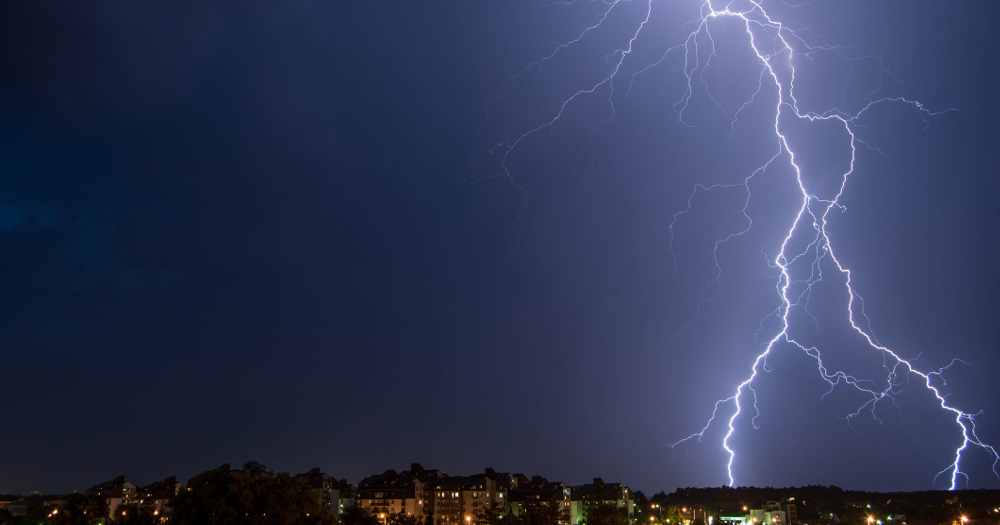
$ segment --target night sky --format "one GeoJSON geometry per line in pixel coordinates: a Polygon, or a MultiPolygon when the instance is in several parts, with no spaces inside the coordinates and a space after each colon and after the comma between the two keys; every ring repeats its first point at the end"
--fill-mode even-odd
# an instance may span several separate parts
{"type": "MultiPolygon", "coordinates": [[[[761,178],[747,211],[755,227],[717,251],[722,276],[715,286],[711,243],[744,227],[740,192],[701,194],[669,230],[697,184],[733,183],[769,158],[767,105],[751,106],[735,126],[700,93],[688,114],[698,129],[676,124],[683,77],[671,60],[634,79],[616,84],[614,120],[590,133],[611,116],[607,91],[579,99],[556,125],[525,140],[506,161],[513,179],[498,175],[503,150],[486,151],[552,118],[561,100],[604,75],[608,54],[625,44],[648,3],[631,0],[580,46],[507,81],[597,20],[603,2],[556,4],[518,0],[217,2],[14,0],[0,3],[0,350],[4,372],[0,387],[0,493],[78,491],[120,474],[139,484],[252,460],[295,473],[314,467],[349,481],[416,461],[458,476],[493,468],[577,484],[596,476],[648,492],[727,483],[721,424],[710,427],[701,443],[668,446],[703,427],[717,399],[729,397],[774,329],[776,272],[768,264],[794,206],[786,160],[761,178]]],[[[881,105],[865,118],[856,167],[829,230],[879,340],[929,372],[963,358],[945,374],[949,402],[978,416],[980,438],[1000,445],[999,323],[1000,147],[997,40],[1000,4],[985,1],[821,0],[795,8],[773,1],[775,12],[861,57],[876,55],[900,83],[886,86],[945,114],[923,121],[911,105],[881,105]]],[[[759,429],[739,418],[732,440],[738,485],[827,485],[880,490],[947,488],[933,476],[948,465],[960,435],[915,382],[871,416],[842,420],[860,400],[844,389],[828,397],[813,360],[786,345],[777,347],[756,383],[759,429]]],[[[881,77],[873,59],[858,59],[856,69],[821,53],[802,62],[801,103],[808,108],[857,107],[881,77]]],[[[815,296],[810,336],[834,363],[876,377],[882,362],[845,336],[841,297],[832,285],[815,296]]],[[[703,81],[731,115],[760,71],[740,48],[738,27],[718,26],[720,57],[703,81]]],[[[698,11],[699,3],[654,1],[651,20],[627,73],[656,60],[698,11]]],[[[805,130],[796,135],[821,185],[846,161],[841,135],[805,130]]],[[[962,465],[972,487],[1000,488],[987,453],[973,450],[962,465]]]]}

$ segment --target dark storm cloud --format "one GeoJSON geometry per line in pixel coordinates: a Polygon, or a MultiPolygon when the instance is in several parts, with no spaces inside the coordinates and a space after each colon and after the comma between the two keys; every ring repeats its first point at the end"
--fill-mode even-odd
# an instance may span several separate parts
{"type": "MultiPolygon", "coordinates": [[[[312,433],[326,433],[343,455],[354,441],[402,423],[418,429],[432,422],[410,418],[368,421],[369,403],[396,405],[413,390],[432,385],[444,395],[469,384],[455,377],[480,357],[466,357],[465,324],[482,324],[481,299],[507,294],[476,275],[510,274],[506,238],[488,233],[467,218],[469,190],[451,170],[457,159],[443,152],[468,151],[472,139],[447,128],[449,118],[472,122],[473,113],[431,119],[442,101],[454,98],[454,77],[417,85],[401,101],[390,86],[413,81],[413,72],[371,67],[365,57],[344,55],[349,30],[377,29],[378,20],[349,20],[332,7],[309,4],[205,9],[191,4],[166,2],[126,7],[111,3],[63,8],[42,3],[8,4],[4,39],[20,52],[5,55],[3,158],[9,174],[2,183],[4,210],[4,338],[11,368],[22,371],[5,385],[8,417],[28,430],[7,440],[12,449],[29,449],[39,433],[66,442],[43,456],[35,452],[7,458],[6,490],[19,490],[36,483],[68,490],[120,469],[159,475],[159,470],[186,472],[216,461],[222,448],[244,455],[283,457],[268,441],[297,443],[312,433]],[[97,423],[70,399],[117,399],[115,410],[100,413],[116,430],[97,423]],[[101,444],[117,434],[148,445],[120,455],[101,444]],[[73,464],[86,452],[85,464],[35,477],[28,473],[51,461],[73,464]],[[440,359],[454,360],[459,368],[439,369],[440,359]],[[27,214],[36,208],[49,213],[42,221],[27,214]]],[[[412,58],[371,56],[389,67],[412,58]]],[[[329,461],[311,454],[291,462],[329,461]]],[[[436,61],[419,50],[414,55],[432,64],[436,61]]]]}
{"type": "Polygon", "coordinates": [[[85,115],[91,118],[104,118],[122,113],[148,112],[176,102],[186,89],[194,68],[212,58],[214,42],[222,27],[218,23],[221,9],[190,2],[152,2],[124,7],[114,2],[64,3],[43,1],[11,3],[4,7],[1,43],[9,51],[0,60],[7,79],[3,87],[5,96],[26,106],[59,115],[85,115]]]}
{"type": "MultiPolygon", "coordinates": [[[[702,139],[671,126],[656,74],[634,88],[641,106],[621,107],[589,174],[588,125],[607,119],[607,108],[589,107],[511,160],[530,196],[520,235],[521,194],[503,178],[467,183],[496,171],[495,159],[480,151],[480,130],[490,140],[533,120],[579,80],[567,68],[527,77],[482,128],[485,102],[504,90],[503,80],[590,19],[594,5],[565,16],[530,3],[484,2],[201,3],[176,1],[59,3],[24,1],[0,6],[0,292],[0,341],[10,376],[2,385],[5,437],[0,440],[0,491],[76,490],[123,472],[140,483],[175,473],[183,477],[217,464],[255,459],[280,469],[304,470],[318,464],[334,475],[352,478],[417,460],[458,474],[493,465],[577,482],[601,473],[645,490],[721,482],[718,451],[708,446],[671,457],[662,444],[700,425],[706,407],[746,368],[742,358],[761,315],[722,304],[725,322],[665,343],[689,318],[711,272],[703,253],[718,233],[741,224],[742,214],[692,214],[678,238],[682,279],[675,282],[665,228],[696,182],[759,160],[746,144],[702,139]]],[[[950,325],[972,335],[954,344],[988,345],[992,332],[942,306],[918,311],[923,297],[904,284],[948,269],[944,253],[979,246],[970,264],[984,276],[989,244],[948,234],[974,223],[992,237],[995,210],[956,184],[930,185],[918,162],[901,168],[869,155],[877,166],[920,174],[901,197],[887,178],[869,177],[848,225],[867,234],[846,240],[855,253],[885,252],[889,262],[871,262],[888,297],[905,297],[938,347],[950,341],[950,325]],[[935,191],[966,210],[941,224],[906,201],[929,203],[935,191]],[[912,245],[926,245],[931,256],[913,258],[912,245]]],[[[819,450],[846,442],[850,432],[823,407],[788,403],[765,415],[781,430],[783,414],[807,419],[822,441],[782,447],[797,459],[823,457],[786,476],[772,470],[774,456],[750,456],[747,465],[790,482],[822,482],[811,473],[833,468],[837,480],[851,479],[819,450]]],[[[919,146],[883,139],[902,156],[925,147],[990,149],[992,111],[931,132],[919,146]]],[[[742,299],[774,290],[762,271],[742,269],[723,253],[732,293],[742,299]]],[[[909,321],[894,319],[894,303],[869,302],[891,336],[910,344],[909,321]]],[[[767,243],[781,199],[778,193],[760,201],[758,245],[767,243]]],[[[989,173],[996,159],[934,167],[937,173],[989,173]]],[[[984,279],[971,294],[986,320],[995,279],[984,279]]],[[[767,440],[791,439],[782,433],[744,435],[748,449],[773,450],[767,440]]],[[[934,305],[964,301],[955,289],[933,284],[934,305]]],[[[813,393],[817,384],[787,375],[783,389],[813,393]]],[[[983,91],[964,86],[957,102],[972,105],[984,101],[983,91]]],[[[949,63],[950,71],[981,83],[980,71],[949,63]]],[[[991,195],[979,175],[964,175],[976,195],[991,195]]],[[[982,406],[982,390],[959,391],[972,407],[982,406]]],[[[575,64],[585,69],[602,61],[587,50],[575,64]]],[[[899,477],[887,477],[869,488],[899,488],[899,477]]],[[[721,194],[703,197],[717,206],[741,197],[721,194]]],[[[927,96],[945,98],[946,87],[930,86],[927,96]]]]}

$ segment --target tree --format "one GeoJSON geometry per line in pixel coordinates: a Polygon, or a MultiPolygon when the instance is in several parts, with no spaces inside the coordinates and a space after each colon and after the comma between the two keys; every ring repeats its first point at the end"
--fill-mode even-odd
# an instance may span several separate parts
{"type": "Polygon", "coordinates": [[[512,513],[509,512],[500,518],[499,525],[525,525],[522,519],[512,513]]]}
{"type": "Polygon", "coordinates": [[[104,524],[108,523],[109,508],[107,500],[103,496],[93,493],[71,494],[62,504],[56,506],[51,513],[50,521],[51,525],[94,525],[99,523],[104,524]]]}
{"type": "Polygon", "coordinates": [[[605,504],[600,504],[589,510],[586,525],[624,525],[625,521],[619,508],[613,505],[605,504]]]}
{"type": "Polygon", "coordinates": [[[375,514],[369,509],[361,507],[357,505],[351,505],[344,510],[340,517],[342,525],[381,525],[381,522],[375,514]]]}
{"type": "Polygon", "coordinates": [[[475,514],[474,521],[475,525],[503,525],[505,521],[509,521],[506,514],[504,512],[504,506],[502,502],[497,502],[492,504],[488,503],[478,512],[475,514]]]}
{"type": "Polygon", "coordinates": [[[663,519],[664,523],[668,523],[670,525],[678,525],[683,523],[683,517],[680,511],[676,506],[670,505],[664,510],[663,515],[663,519]]]}
{"type": "Polygon", "coordinates": [[[49,523],[49,517],[52,510],[47,508],[46,503],[41,498],[33,497],[28,499],[28,503],[25,515],[20,518],[20,523],[28,525],[45,525],[49,523]]]}
{"type": "Polygon", "coordinates": [[[634,513],[633,518],[634,522],[648,525],[653,521],[659,521],[661,514],[653,505],[656,505],[650,502],[642,491],[637,491],[633,493],[634,503],[634,513]],[[648,519],[651,517],[655,518],[652,520],[648,519]]]}
{"type": "Polygon", "coordinates": [[[335,525],[334,517],[321,504],[318,493],[310,487],[305,480],[292,478],[287,472],[280,473],[269,471],[259,463],[251,462],[244,465],[243,470],[229,470],[228,465],[200,474],[192,479],[187,490],[180,493],[171,501],[172,513],[170,520],[171,525],[200,525],[208,523],[221,525],[335,525]]]}
{"type": "Polygon", "coordinates": [[[390,513],[386,515],[386,525],[421,525],[421,520],[416,516],[410,514],[400,513],[390,513]]]}
{"type": "Polygon", "coordinates": [[[524,514],[522,518],[523,525],[561,525],[569,522],[568,510],[562,501],[554,501],[530,503],[526,505],[524,514]]]}
{"type": "Polygon", "coordinates": [[[115,512],[114,525],[158,525],[162,522],[158,511],[150,507],[142,507],[133,504],[131,505],[119,505],[115,512]]]}

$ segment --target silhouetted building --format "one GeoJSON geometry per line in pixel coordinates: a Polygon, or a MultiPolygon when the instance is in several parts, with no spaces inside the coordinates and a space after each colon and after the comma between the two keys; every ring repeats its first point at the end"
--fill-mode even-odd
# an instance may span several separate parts
{"type": "Polygon", "coordinates": [[[787,523],[792,524],[797,523],[797,509],[793,498],[790,498],[786,501],[769,501],[764,506],[764,511],[784,511],[787,523]]]}
{"type": "Polygon", "coordinates": [[[346,509],[357,504],[357,487],[351,484],[348,484],[346,479],[342,479],[339,481],[340,489],[338,511],[339,514],[343,514],[346,509]]]}
{"type": "Polygon", "coordinates": [[[294,476],[295,479],[304,479],[308,485],[319,493],[321,504],[328,512],[336,516],[340,513],[340,500],[341,484],[336,479],[321,472],[318,467],[305,473],[294,476]]]}
{"type": "Polygon", "coordinates": [[[23,517],[27,513],[29,502],[27,499],[22,498],[10,502],[9,509],[13,517],[23,517]]]}
{"type": "Polygon", "coordinates": [[[586,519],[592,509],[600,505],[606,505],[613,506],[619,510],[624,518],[631,521],[634,515],[634,497],[632,491],[627,487],[618,483],[606,483],[600,478],[594,478],[593,483],[571,488],[570,514],[570,524],[577,525],[586,519]]]}
{"type": "Polygon", "coordinates": [[[425,470],[419,463],[413,463],[410,469],[397,474],[394,470],[388,470],[381,474],[367,477],[358,484],[356,501],[359,506],[369,509],[383,520],[386,514],[395,513],[423,516],[433,513],[433,492],[427,485],[445,477],[439,470],[425,470]]]}
{"type": "Polygon", "coordinates": [[[141,487],[136,488],[135,493],[135,501],[140,507],[152,509],[155,515],[165,515],[169,514],[170,510],[169,504],[171,499],[177,495],[183,487],[182,483],[176,481],[175,476],[171,476],[160,481],[141,487]]]}
{"type": "Polygon", "coordinates": [[[117,514],[117,510],[120,505],[130,505],[139,503],[136,497],[136,486],[130,482],[126,481],[124,476],[119,476],[115,478],[90,488],[85,492],[98,494],[103,497],[108,505],[109,511],[109,519],[113,519],[117,514]]]}
{"type": "Polygon", "coordinates": [[[529,505],[550,502],[558,502],[568,514],[570,510],[571,494],[570,488],[562,482],[550,482],[541,476],[533,476],[530,481],[520,482],[510,492],[509,498],[510,510],[515,516],[521,516],[529,505]]]}
{"type": "Polygon", "coordinates": [[[499,475],[491,468],[487,468],[484,473],[471,476],[447,477],[436,480],[428,488],[428,492],[433,495],[433,508],[431,514],[436,525],[470,525],[475,519],[476,515],[486,509],[496,506],[506,510],[505,497],[506,490],[505,485],[509,485],[510,475],[499,475]],[[498,478],[507,480],[498,486],[498,478]]]}
{"type": "Polygon", "coordinates": [[[750,509],[747,521],[748,525],[788,525],[787,519],[785,511],[778,510],[781,506],[768,504],[764,509],[750,509]]]}

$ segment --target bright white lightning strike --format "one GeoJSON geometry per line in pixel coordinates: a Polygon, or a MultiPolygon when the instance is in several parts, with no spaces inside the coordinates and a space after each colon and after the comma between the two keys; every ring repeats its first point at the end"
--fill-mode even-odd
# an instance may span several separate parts
{"type": "MultiPolygon", "coordinates": [[[[951,110],[931,112],[918,102],[904,97],[876,97],[877,88],[860,111],[852,113],[835,108],[820,114],[800,110],[795,95],[795,68],[792,58],[820,51],[834,52],[847,62],[845,47],[809,45],[800,32],[767,13],[762,0],[733,0],[725,4],[708,0],[701,4],[700,17],[686,26],[690,30],[658,60],[634,72],[629,79],[619,79],[622,67],[650,19],[655,0],[644,1],[644,16],[625,46],[609,54],[609,72],[593,84],[571,95],[556,106],[554,116],[510,141],[495,144],[487,150],[500,155],[500,172],[492,177],[506,177],[522,194],[527,206],[527,192],[517,183],[508,167],[508,158],[525,139],[556,124],[574,102],[606,88],[613,115],[598,128],[613,120],[616,81],[627,80],[629,92],[636,77],[657,66],[673,54],[682,55],[686,90],[674,106],[680,124],[694,128],[684,117],[697,86],[705,82],[703,73],[715,54],[711,22],[717,19],[731,19],[743,26],[761,70],[757,91],[729,118],[733,127],[743,110],[757,102],[757,96],[766,85],[777,90],[777,103],[773,110],[775,152],[766,163],[749,174],[740,184],[697,186],[688,201],[688,208],[676,213],[670,227],[672,252],[673,233],[677,218],[691,210],[693,197],[700,191],[707,192],[719,188],[743,187],[749,204],[751,180],[786,155],[795,174],[801,200],[779,250],[770,262],[779,274],[775,289],[781,304],[773,314],[780,322],[780,331],[769,340],[764,349],[753,361],[749,376],[735,388],[732,396],[717,401],[711,417],[701,430],[671,445],[678,445],[704,436],[722,405],[732,403],[734,408],[722,446],[728,455],[727,468],[730,486],[736,485],[732,467],[737,455],[730,443],[737,419],[742,415],[741,397],[749,390],[757,407],[752,385],[774,346],[782,341],[794,345],[815,360],[820,377],[830,385],[829,395],[838,384],[854,388],[868,399],[856,411],[846,416],[847,421],[867,411],[876,421],[875,408],[880,401],[894,396],[910,376],[921,378],[927,390],[935,396],[941,409],[952,415],[963,442],[954,452],[954,460],[934,477],[949,476],[951,491],[959,487],[962,455],[971,445],[985,450],[994,460],[992,468],[996,475],[1000,456],[994,448],[978,438],[975,416],[948,404],[946,398],[932,382],[932,375],[940,379],[949,366],[930,372],[919,371],[913,364],[877,341],[865,316],[861,298],[851,286],[851,271],[843,266],[834,253],[826,228],[828,216],[833,209],[844,209],[839,200],[854,167],[857,144],[870,147],[855,135],[858,119],[872,107],[882,104],[907,104],[929,124],[928,118],[951,110]],[[806,303],[814,284],[824,280],[820,263],[829,260],[844,277],[849,298],[846,313],[851,326],[883,360],[886,377],[878,381],[858,378],[839,370],[828,370],[818,349],[802,344],[789,334],[791,310],[806,303]],[[782,117],[811,121],[827,121],[842,126],[850,142],[850,164],[834,197],[825,199],[808,191],[801,170],[781,124],[782,117]],[[809,233],[805,249],[792,250],[793,240],[801,230],[809,233]],[[709,45],[709,59],[703,64],[699,43],[709,45]],[[793,279],[793,268],[805,268],[809,277],[793,279]],[[855,312],[855,298],[861,303],[860,314],[855,312]],[[860,326],[855,315],[865,318],[865,327],[860,326]]],[[[544,57],[534,62],[513,78],[536,71],[555,56],[578,43],[603,25],[614,9],[630,0],[597,0],[607,7],[594,23],[544,57]]],[[[746,228],[715,242],[715,248],[749,231],[753,222],[743,206],[746,228]]],[[[718,280],[714,295],[699,302],[698,307],[718,296],[718,280]]],[[[709,98],[724,113],[722,106],[708,93],[709,98]]],[[[554,4],[571,4],[578,0],[565,0],[554,4]]],[[[714,267],[721,274],[717,258],[714,267]]]]}

